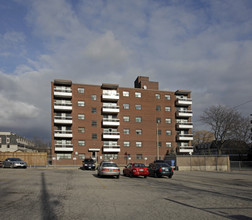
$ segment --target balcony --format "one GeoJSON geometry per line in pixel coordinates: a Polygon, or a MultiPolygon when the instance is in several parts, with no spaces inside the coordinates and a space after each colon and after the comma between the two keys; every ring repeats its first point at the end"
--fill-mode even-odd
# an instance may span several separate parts
{"type": "Polygon", "coordinates": [[[182,147],[178,147],[178,152],[183,153],[191,153],[189,154],[193,153],[194,149],[193,151],[193,146],[180,146],[182,147]]]}
{"type": "Polygon", "coordinates": [[[72,136],[72,130],[55,130],[54,133],[54,137],[59,138],[72,138],[73,134],[72,136]]]}
{"type": "Polygon", "coordinates": [[[103,152],[106,153],[104,152],[108,153],[106,152],[115,153],[119,153],[121,151],[120,148],[121,147],[107,147],[103,146],[103,152]]]}
{"type": "Polygon", "coordinates": [[[103,135],[103,139],[120,139],[120,132],[114,131],[110,132],[104,132],[103,135]]]}
{"type": "Polygon", "coordinates": [[[193,134],[178,134],[177,137],[177,141],[192,141],[193,139],[193,134]]]}
{"type": "Polygon", "coordinates": [[[120,111],[119,106],[115,105],[108,105],[110,104],[106,105],[104,104],[102,108],[102,112],[105,113],[119,113],[120,111]]]}
{"type": "Polygon", "coordinates": [[[54,105],[54,110],[67,111],[72,111],[72,103],[59,103],[55,102],[54,105]]]}
{"type": "Polygon", "coordinates": [[[176,112],[176,117],[180,117],[185,118],[192,117],[193,115],[192,111],[190,110],[179,110],[177,111],[176,112]]]}
{"type": "Polygon", "coordinates": [[[72,96],[72,92],[71,88],[61,88],[63,89],[59,88],[54,88],[54,97],[63,98],[71,98],[72,96]]]}
{"type": "Polygon", "coordinates": [[[59,151],[62,152],[72,152],[73,150],[73,145],[71,144],[55,144],[55,152],[59,151]]]}
{"type": "Polygon", "coordinates": [[[192,129],[193,127],[193,123],[191,122],[183,122],[181,123],[176,123],[176,129],[192,129]]]}
{"type": "Polygon", "coordinates": [[[102,100],[114,101],[118,101],[119,99],[119,93],[115,92],[111,93],[113,92],[103,92],[102,96],[102,100]]]}
{"type": "Polygon", "coordinates": [[[67,117],[59,116],[55,116],[54,119],[54,123],[57,124],[72,124],[72,116],[65,116],[67,117]]]}
{"type": "Polygon", "coordinates": [[[112,119],[114,118],[103,118],[102,125],[105,126],[119,126],[120,124],[120,120],[116,118],[112,119]]]}
{"type": "Polygon", "coordinates": [[[187,106],[192,105],[192,99],[186,98],[179,98],[179,96],[176,100],[176,105],[179,106],[187,106]]]}

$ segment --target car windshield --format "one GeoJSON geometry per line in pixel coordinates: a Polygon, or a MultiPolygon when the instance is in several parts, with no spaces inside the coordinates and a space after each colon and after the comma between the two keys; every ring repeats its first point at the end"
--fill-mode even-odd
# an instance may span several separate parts
{"type": "Polygon", "coordinates": [[[164,163],[160,164],[157,165],[160,167],[169,167],[169,165],[164,163]]]}
{"type": "Polygon", "coordinates": [[[21,159],[17,158],[9,158],[6,160],[13,161],[21,161],[21,159]]]}
{"type": "Polygon", "coordinates": [[[92,159],[85,159],[84,162],[94,162],[94,160],[92,159]]]}
{"type": "Polygon", "coordinates": [[[103,163],[102,166],[105,167],[116,167],[118,166],[114,163],[103,163]]]}
{"type": "Polygon", "coordinates": [[[134,164],[134,167],[145,167],[145,165],[144,164],[136,163],[138,164],[134,164]]]}

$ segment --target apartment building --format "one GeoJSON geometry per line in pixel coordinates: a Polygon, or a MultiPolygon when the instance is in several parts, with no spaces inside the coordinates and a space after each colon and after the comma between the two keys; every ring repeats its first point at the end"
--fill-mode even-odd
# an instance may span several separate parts
{"type": "Polygon", "coordinates": [[[12,132],[0,132],[0,152],[37,152],[37,150],[33,147],[35,147],[35,143],[32,141],[26,138],[20,136],[12,132]]]}
{"type": "Polygon", "coordinates": [[[134,82],[134,88],[128,88],[120,87],[116,84],[103,83],[102,85],[93,85],[74,83],[69,80],[54,80],[51,84],[51,115],[53,164],[80,164],[84,158],[95,158],[98,162],[101,160],[112,160],[120,164],[124,164],[130,161],[135,162],[142,162],[147,164],[158,158],[163,159],[166,155],[173,154],[191,154],[193,151],[192,143],[193,137],[191,131],[193,127],[191,120],[193,114],[191,108],[192,103],[191,96],[191,91],[183,90],[174,91],[176,92],[159,90],[159,83],[150,81],[149,77],[139,76],[134,82]]]}

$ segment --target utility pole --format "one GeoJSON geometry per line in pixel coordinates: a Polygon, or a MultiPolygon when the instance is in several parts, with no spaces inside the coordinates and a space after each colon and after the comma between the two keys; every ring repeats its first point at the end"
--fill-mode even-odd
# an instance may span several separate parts
{"type": "Polygon", "coordinates": [[[158,123],[160,122],[157,122],[157,160],[159,160],[159,141],[158,128],[158,123]]]}

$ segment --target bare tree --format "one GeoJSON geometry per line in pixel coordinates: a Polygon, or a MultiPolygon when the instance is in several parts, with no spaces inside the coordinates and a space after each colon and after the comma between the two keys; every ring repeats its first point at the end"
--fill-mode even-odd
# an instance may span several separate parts
{"type": "Polygon", "coordinates": [[[218,154],[221,154],[221,152],[224,142],[230,139],[235,136],[238,137],[237,130],[244,130],[242,129],[237,129],[242,127],[243,126],[242,122],[242,118],[241,114],[234,109],[222,105],[218,105],[216,106],[212,106],[206,109],[201,117],[201,119],[205,124],[209,125],[211,129],[214,134],[215,140],[215,144],[217,148],[218,152],[218,154]]]}
{"type": "Polygon", "coordinates": [[[204,143],[210,142],[214,140],[214,134],[212,132],[205,130],[198,130],[200,131],[195,131],[193,137],[193,145],[196,145],[204,143]]]}

